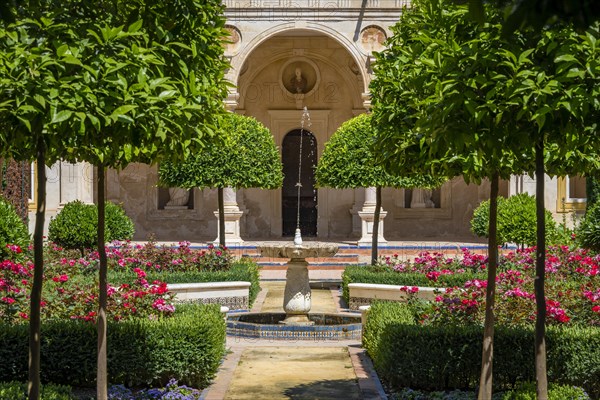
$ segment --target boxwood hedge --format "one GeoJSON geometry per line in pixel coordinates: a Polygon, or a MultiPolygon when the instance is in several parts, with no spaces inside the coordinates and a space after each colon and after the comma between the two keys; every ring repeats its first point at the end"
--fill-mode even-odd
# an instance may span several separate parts
{"type": "MultiPolygon", "coordinates": [[[[483,326],[421,326],[415,324],[410,305],[400,303],[374,302],[370,311],[363,334],[363,342],[380,376],[396,388],[407,387],[426,390],[472,389],[478,384],[480,371],[483,326]]],[[[546,335],[548,379],[552,382],[583,387],[594,398],[600,398],[600,329],[593,327],[548,327],[546,335]]],[[[502,390],[514,387],[518,382],[535,381],[534,356],[534,328],[516,328],[496,327],[494,342],[494,385],[502,390]]]]}
{"type": "MultiPolygon", "coordinates": [[[[207,386],[215,374],[225,352],[225,324],[218,305],[190,305],[179,307],[174,317],[154,321],[142,319],[110,323],[108,327],[108,378],[111,384],[125,384],[130,386],[147,385],[165,385],[172,377],[184,384],[201,388],[207,386]]],[[[95,325],[79,321],[46,322],[42,325],[41,372],[42,381],[59,384],[67,383],[74,386],[94,386],[96,377],[97,340],[95,325]]],[[[26,381],[28,373],[28,325],[0,325],[0,357],[3,361],[3,366],[0,370],[0,381],[26,381]]]]}

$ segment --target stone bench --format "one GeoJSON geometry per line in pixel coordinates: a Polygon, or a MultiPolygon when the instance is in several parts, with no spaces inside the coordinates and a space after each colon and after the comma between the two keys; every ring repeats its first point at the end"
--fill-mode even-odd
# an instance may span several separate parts
{"type": "MultiPolygon", "coordinates": [[[[352,310],[359,310],[359,306],[370,305],[372,300],[382,300],[403,302],[406,301],[408,296],[406,292],[400,290],[404,285],[389,285],[381,284],[359,283],[348,283],[349,295],[349,308],[352,310]]],[[[419,291],[413,295],[417,298],[433,301],[438,292],[444,289],[429,287],[418,287],[419,291]]],[[[405,285],[409,288],[412,286],[405,285]]]]}
{"type": "Polygon", "coordinates": [[[183,283],[179,284],[168,284],[167,287],[169,291],[175,294],[175,301],[179,303],[192,303],[217,304],[227,307],[231,310],[248,310],[249,306],[249,289],[252,283],[241,281],[232,281],[228,282],[183,283]]]}

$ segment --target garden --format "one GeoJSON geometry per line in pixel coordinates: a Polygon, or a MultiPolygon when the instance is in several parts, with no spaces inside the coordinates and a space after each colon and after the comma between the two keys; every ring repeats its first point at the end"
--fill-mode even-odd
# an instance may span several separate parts
{"type": "MultiPolygon", "coordinates": [[[[168,283],[227,281],[247,281],[251,283],[249,301],[254,301],[259,290],[258,265],[247,259],[235,260],[226,247],[210,246],[204,249],[193,249],[187,241],[174,246],[160,246],[151,240],[143,244],[134,244],[126,240],[133,235],[133,225],[119,206],[107,202],[107,231],[113,240],[107,248],[108,269],[107,312],[108,322],[108,371],[110,399],[158,399],[179,394],[177,398],[196,399],[214,376],[225,353],[225,324],[218,304],[179,304],[167,287],[168,283]]],[[[93,388],[96,383],[98,276],[99,256],[97,251],[88,249],[96,238],[97,206],[74,202],[68,204],[50,223],[48,243],[44,247],[45,266],[41,310],[42,329],[41,378],[44,383],[41,399],[72,399],[83,388],[93,388]]],[[[13,399],[23,397],[27,390],[21,382],[27,381],[28,327],[31,287],[33,279],[32,249],[26,229],[0,230],[4,244],[0,265],[0,339],[3,343],[0,354],[5,364],[0,373],[0,399],[13,399]]],[[[3,213],[1,220],[22,224],[10,206],[0,199],[3,213]]]]}
{"type": "MultiPolygon", "coordinates": [[[[423,252],[413,259],[406,259],[396,255],[381,257],[375,266],[349,266],[343,273],[343,297],[350,303],[348,285],[353,282],[398,285],[406,295],[406,302],[372,302],[363,334],[363,343],[374,363],[379,375],[398,399],[451,399],[474,398],[481,372],[481,352],[485,315],[488,257],[463,248],[461,257],[449,258],[438,252],[423,252]],[[437,293],[433,302],[418,298],[419,287],[435,287],[437,293]]],[[[597,243],[597,229],[592,229],[599,217],[593,206],[575,231],[551,223],[548,232],[556,238],[566,239],[565,243],[547,247],[545,262],[546,333],[549,394],[551,399],[600,399],[600,254],[587,248],[592,243],[597,243]]],[[[500,247],[496,285],[494,352],[494,392],[498,399],[535,399],[534,334],[537,313],[535,298],[535,246],[500,247]]],[[[499,221],[504,237],[535,237],[535,228],[506,224],[513,218],[499,208],[499,221]]],[[[471,226],[476,229],[480,224],[477,209],[471,226]]],[[[527,218],[527,205],[516,213],[527,218]]]]}

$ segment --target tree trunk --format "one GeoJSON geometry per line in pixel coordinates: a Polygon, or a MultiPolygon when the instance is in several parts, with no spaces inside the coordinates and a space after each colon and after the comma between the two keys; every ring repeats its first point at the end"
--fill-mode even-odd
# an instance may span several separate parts
{"type": "Polygon", "coordinates": [[[545,333],[546,305],[545,296],[545,252],[546,248],[545,239],[545,215],[544,192],[544,143],[542,138],[536,147],[536,220],[537,226],[536,275],[534,283],[537,314],[535,328],[535,363],[537,395],[537,400],[546,400],[548,399],[545,333]]]}
{"type": "Polygon", "coordinates": [[[372,235],[371,256],[371,265],[375,265],[377,263],[378,253],[378,245],[379,225],[381,205],[381,187],[377,186],[376,189],[376,201],[374,214],[372,235]]]}
{"type": "Polygon", "coordinates": [[[41,343],[40,339],[41,333],[41,298],[43,283],[43,271],[44,267],[43,252],[43,234],[45,218],[46,200],[45,144],[42,139],[39,139],[36,161],[37,183],[37,201],[36,218],[34,234],[34,275],[30,298],[29,333],[29,367],[28,400],[38,400],[40,396],[40,355],[41,343]]]}
{"type": "Polygon", "coordinates": [[[225,228],[224,207],[223,188],[218,188],[218,202],[219,224],[219,246],[225,247],[226,243],[225,240],[225,228]]]}
{"type": "Polygon", "coordinates": [[[107,302],[107,258],[105,244],[105,170],[104,165],[100,164],[97,171],[98,175],[98,219],[97,232],[98,240],[97,245],[99,256],[99,303],[97,320],[97,400],[106,400],[108,387],[107,370],[107,318],[106,314],[107,302]]]}
{"type": "Polygon", "coordinates": [[[488,270],[487,279],[485,316],[482,355],[482,361],[478,399],[485,400],[492,398],[493,376],[493,352],[494,330],[494,312],[496,285],[495,281],[497,272],[498,257],[497,234],[497,209],[498,189],[499,179],[498,174],[494,174],[491,179],[490,200],[488,235],[488,270]]]}

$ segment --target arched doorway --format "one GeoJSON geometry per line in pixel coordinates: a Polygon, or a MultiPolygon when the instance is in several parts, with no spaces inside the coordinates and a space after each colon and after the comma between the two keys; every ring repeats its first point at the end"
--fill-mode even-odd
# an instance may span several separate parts
{"type": "Polygon", "coordinates": [[[282,190],[282,236],[293,236],[297,225],[298,201],[298,181],[300,154],[300,145],[302,142],[302,158],[300,176],[300,227],[303,237],[317,236],[317,191],[315,187],[315,179],[314,170],[317,164],[317,142],[315,136],[307,130],[296,129],[289,132],[284,138],[282,144],[282,156],[284,179],[282,190]]]}

